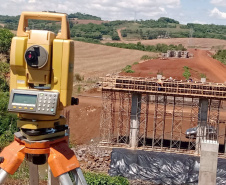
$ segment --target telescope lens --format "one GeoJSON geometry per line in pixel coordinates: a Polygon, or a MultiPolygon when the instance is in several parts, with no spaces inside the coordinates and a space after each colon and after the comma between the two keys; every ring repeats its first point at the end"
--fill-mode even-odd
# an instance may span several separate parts
{"type": "Polygon", "coordinates": [[[36,53],[33,51],[27,51],[25,55],[26,60],[30,61],[31,63],[32,61],[35,62],[37,58],[36,56],[36,53]]]}
{"type": "Polygon", "coordinates": [[[45,49],[44,47],[38,45],[34,45],[30,47],[26,50],[25,55],[25,60],[29,66],[33,68],[37,68],[39,69],[45,66],[48,60],[48,53],[45,49]]]}

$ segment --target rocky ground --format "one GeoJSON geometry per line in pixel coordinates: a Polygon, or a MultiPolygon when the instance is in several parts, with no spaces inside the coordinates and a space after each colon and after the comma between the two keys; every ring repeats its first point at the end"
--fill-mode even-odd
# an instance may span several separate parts
{"type": "MultiPolygon", "coordinates": [[[[110,170],[111,155],[112,149],[110,148],[99,147],[98,144],[94,143],[92,144],[80,145],[73,148],[72,149],[77,157],[77,158],[80,163],[81,169],[94,172],[104,173],[108,173],[109,168],[110,170]]],[[[148,181],[134,180],[128,180],[130,181],[130,185],[152,185],[152,183],[148,181]]]]}

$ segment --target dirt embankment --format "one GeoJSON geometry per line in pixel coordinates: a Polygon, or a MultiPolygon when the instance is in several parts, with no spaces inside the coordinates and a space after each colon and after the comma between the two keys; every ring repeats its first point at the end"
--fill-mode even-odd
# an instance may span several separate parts
{"type": "Polygon", "coordinates": [[[171,77],[175,79],[182,80],[186,80],[183,76],[184,69],[182,68],[187,65],[190,69],[191,77],[195,80],[200,80],[201,76],[200,78],[201,73],[205,74],[207,77],[207,81],[212,82],[222,83],[226,82],[226,66],[224,65],[220,62],[212,58],[208,51],[206,50],[195,49],[191,49],[188,51],[194,55],[194,57],[188,58],[170,58],[165,60],[159,59],[155,59],[146,61],[138,65],[135,65],[131,68],[136,72],[131,74],[127,73],[123,73],[121,74],[126,75],[140,77],[156,77],[157,72],[159,71],[163,72],[163,75],[167,78],[171,77]]]}
{"type": "MultiPolygon", "coordinates": [[[[192,49],[188,51],[194,54],[193,58],[184,59],[172,58],[167,60],[155,59],[151,60],[132,66],[132,69],[136,72],[131,74],[123,74],[128,75],[142,77],[156,77],[156,73],[158,70],[163,71],[164,76],[168,77],[172,77],[176,79],[185,79],[183,76],[184,69],[182,68],[187,65],[191,70],[191,77],[195,80],[200,80],[200,74],[203,73],[207,75],[207,81],[212,82],[219,82],[224,83],[226,80],[226,67],[221,63],[210,56],[207,50],[192,49]]],[[[82,95],[84,96],[79,96],[80,100],[80,105],[76,106],[71,106],[66,109],[70,111],[70,118],[71,138],[74,143],[79,144],[85,143],[93,141],[98,141],[99,135],[99,128],[101,116],[101,108],[102,104],[101,97],[101,91],[96,93],[86,93],[82,95]]],[[[107,60],[109,61],[98,67],[100,71],[104,72],[108,67],[107,65],[111,66],[111,60],[107,60]]],[[[95,71],[98,66],[93,65],[95,71]]],[[[86,69],[91,71],[93,69],[86,69]]],[[[75,66],[75,72],[76,70],[76,64],[75,66]]],[[[108,70],[110,71],[110,67],[108,70]]]]}
{"type": "Polygon", "coordinates": [[[82,95],[84,96],[78,96],[80,102],[79,105],[70,106],[65,109],[70,112],[69,115],[69,123],[71,138],[71,142],[77,144],[81,144],[93,142],[98,142],[99,136],[99,131],[101,108],[101,102],[102,104],[101,96],[101,92],[93,94],[94,93],[87,93],[82,95]]]}

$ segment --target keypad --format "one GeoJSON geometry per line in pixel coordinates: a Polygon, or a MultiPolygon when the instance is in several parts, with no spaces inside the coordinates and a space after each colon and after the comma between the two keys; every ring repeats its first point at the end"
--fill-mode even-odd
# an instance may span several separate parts
{"type": "Polygon", "coordinates": [[[40,114],[55,114],[56,112],[57,101],[58,97],[58,93],[54,93],[44,92],[39,94],[39,102],[38,109],[37,109],[40,114]]]}

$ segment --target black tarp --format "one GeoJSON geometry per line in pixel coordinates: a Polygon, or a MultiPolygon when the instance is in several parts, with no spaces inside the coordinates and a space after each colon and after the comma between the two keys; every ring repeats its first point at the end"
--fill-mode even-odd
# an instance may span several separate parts
{"type": "MultiPolygon", "coordinates": [[[[198,183],[198,179],[200,162],[200,158],[198,157],[183,154],[165,153],[161,152],[143,151],[139,150],[117,149],[113,149],[111,156],[111,161],[109,173],[112,176],[116,176],[118,175],[123,176],[129,179],[135,179],[146,180],[156,184],[166,184],[173,185],[190,184],[190,185],[198,183]]],[[[217,184],[222,185],[226,184],[226,159],[218,159],[217,184]]]]}

